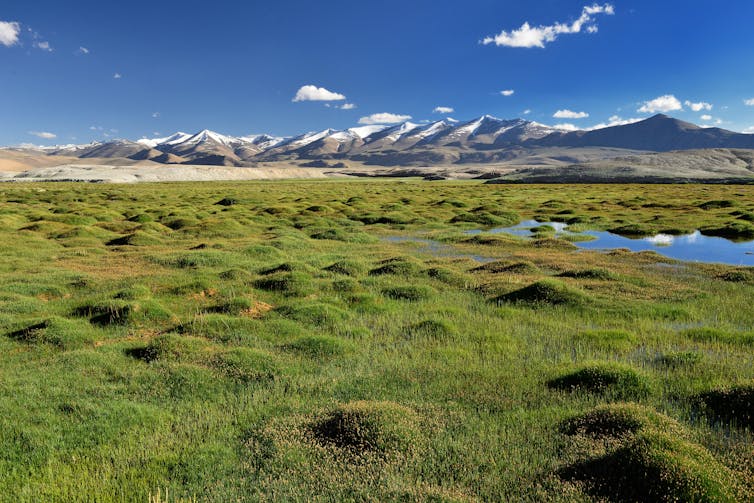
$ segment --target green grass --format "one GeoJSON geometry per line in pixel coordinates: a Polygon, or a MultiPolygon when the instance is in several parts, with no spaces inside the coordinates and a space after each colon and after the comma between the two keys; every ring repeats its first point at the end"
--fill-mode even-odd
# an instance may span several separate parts
{"type": "Polygon", "coordinates": [[[621,229],[626,233],[697,229],[742,238],[754,211],[754,186],[641,185],[510,186],[465,182],[327,180],[149,185],[11,184],[0,189],[0,501],[150,501],[228,501],[748,501],[754,498],[751,395],[754,276],[749,268],[668,261],[654,253],[580,251],[544,227],[530,240],[495,233],[463,234],[467,230],[509,225],[539,216],[570,223],[580,229],[621,229]]]}

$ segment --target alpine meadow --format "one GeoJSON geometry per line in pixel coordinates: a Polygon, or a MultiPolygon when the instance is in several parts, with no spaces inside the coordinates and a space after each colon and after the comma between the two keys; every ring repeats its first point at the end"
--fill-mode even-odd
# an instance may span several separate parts
{"type": "Polygon", "coordinates": [[[287,0],[274,4],[132,2],[126,6],[40,0],[0,6],[0,182],[0,502],[362,502],[735,503],[754,500],[754,75],[751,6],[637,0],[606,3],[473,0],[461,6],[451,2],[386,0],[378,6],[287,0]]]}

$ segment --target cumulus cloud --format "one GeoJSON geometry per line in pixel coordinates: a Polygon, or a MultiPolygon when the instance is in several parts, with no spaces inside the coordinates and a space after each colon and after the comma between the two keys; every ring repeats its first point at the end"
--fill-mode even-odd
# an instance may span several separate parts
{"type": "Polygon", "coordinates": [[[12,22],[0,21],[0,44],[9,47],[17,44],[20,32],[20,24],[17,22],[12,22]]]}
{"type": "Polygon", "coordinates": [[[457,123],[460,121],[456,119],[451,117],[447,117],[445,120],[450,123],[457,123]]]}
{"type": "Polygon", "coordinates": [[[346,103],[339,107],[339,108],[343,110],[352,110],[357,108],[357,106],[355,104],[351,103],[346,103]]]}
{"type": "Polygon", "coordinates": [[[509,31],[504,30],[497,35],[484,38],[481,44],[521,48],[544,48],[546,43],[554,42],[560,35],[580,33],[584,29],[589,33],[596,33],[598,29],[595,23],[595,16],[599,14],[611,15],[615,13],[613,4],[606,3],[602,5],[594,4],[583,8],[580,17],[570,23],[556,23],[552,25],[546,25],[532,26],[526,21],[520,28],[509,31]]]}
{"type": "Polygon", "coordinates": [[[509,89],[500,91],[501,96],[507,96],[505,97],[512,96],[515,92],[515,90],[511,89],[509,89]]]}
{"type": "Polygon", "coordinates": [[[43,139],[53,139],[57,137],[57,135],[53,133],[41,131],[42,132],[34,131],[29,131],[29,135],[33,135],[43,139]]]}
{"type": "Polygon", "coordinates": [[[528,115],[532,113],[531,109],[527,109],[522,112],[523,114],[524,115],[528,115]]]}
{"type": "Polygon", "coordinates": [[[87,48],[82,46],[81,45],[77,51],[76,50],[77,54],[81,54],[85,55],[90,53],[90,50],[87,48]]]}
{"type": "Polygon", "coordinates": [[[433,113],[448,114],[455,112],[454,108],[450,107],[443,106],[439,106],[435,108],[434,107],[433,113]]]}
{"type": "Polygon", "coordinates": [[[121,74],[116,72],[113,76],[114,79],[121,79],[122,77],[122,75],[121,74]]]}
{"type": "Polygon", "coordinates": [[[745,105],[750,106],[754,106],[754,98],[752,98],[744,100],[745,105]]]}
{"type": "Polygon", "coordinates": [[[554,118],[567,119],[580,119],[589,117],[589,114],[585,112],[577,112],[566,109],[556,111],[553,115],[554,118]]]}
{"type": "Polygon", "coordinates": [[[337,101],[344,100],[347,98],[342,94],[330,91],[325,88],[312,85],[303,85],[297,92],[292,100],[293,102],[314,101],[337,101]]]}
{"type": "Polygon", "coordinates": [[[743,133],[748,134],[754,134],[754,125],[743,130],[743,133]]]}
{"type": "Polygon", "coordinates": [[[402,115],[390,113],[378,113],[360,118],[358,122],[363,125],[392,124],[406,121],[412,118],[410,115],[402,115]]]}
{"type": "Polygon", "coordinates": [[[155,112],[152,114],[152,118],[159,118],[161,114],[159,113],[161,112],[155,112]]]}
{"type": "Polygon", "coordinates": [[[653,113],[675,111],[683,109],[680,101],[673,95],[667,94],[645,102],[637,111],[641,113],[653,113]]]}
{"type": "Polygon", "coordinates": [[[552,126],[553,128],[558,129],[564,131],[576,131],[580,129],[575,125],[570,123],[563,123],[561,124],[557,124],[552,126]]]}
{"type": "Polygon", "coordinates": [[[610,127],[626,125],[638,122],[645,119],[638,118],[634,118],[624,119],[621,117],[616,115],[612,115],[608,120],[608,122],[599,123],[587,129],[589,130],[604,129],[602,128],[610,127]]]}
{"type": "Polygon", "coordinates": [[[695,112],[699,112],[703,110],[710,111],[712,110],[713,106],[712,104],[705,102],[692,102],[687,100],[683,103],[695,112]]]}
{"type": "Polygon", "coordinates": [[[39,42],[35,42],[34,41],[33,46],[41,50],[49,52],[52,52],[53,50],[48,41],[39,41],[39,42]]]}
{"type": "Polygon", "coordinates": [[[700,119],[704,121],[708,121],[712,120],[713,117],[711,115],[705,114],[706,115],[701,115],[700,119]]]}

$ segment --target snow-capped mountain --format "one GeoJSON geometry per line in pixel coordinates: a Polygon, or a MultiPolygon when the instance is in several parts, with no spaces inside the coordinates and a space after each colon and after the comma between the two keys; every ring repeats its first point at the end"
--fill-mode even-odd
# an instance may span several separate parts
{"type": "Polygon", "coordinates": [[[661,151],[696,148],[754,148],[754,135],[741,134],[716,128],[703,128],[662,115],[658,115],[636,123],[590,131],[565,132],[542,124],[521,119],[506,120],[486,115],[466,122],[459,122],[448,119],[424,124],[408,122],[388,126],[380,125],[355,127],[343,130],[326,129],[285,138],[262,134],[239,137],[223,135],[207,129],[193,134],[181,132],[165,137],[134,141],[124,140],[38,148],[47,154],[85,158],[125,158],[163,163],[173,163],[248,166],[260,161],[295,160],[352,159],[374,164],[422,164],[469,162],[494,162],[506,158],[514,148],[563,147],[604,147],[661,151]]]}

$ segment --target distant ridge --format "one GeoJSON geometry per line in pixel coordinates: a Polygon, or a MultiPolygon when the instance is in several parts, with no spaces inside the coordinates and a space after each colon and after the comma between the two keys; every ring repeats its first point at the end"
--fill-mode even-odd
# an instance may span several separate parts
{"type": "Polygon", "coordinates": [[[365,126],[340,131],[331,129],[285,138],[263,135],[244,137],[233,137],[206,130],[191,134],[179,132],[167,137],[134,141],[116,140],[107,142],[35,149],[49,155],[82,158],[123,158],[173,164],[196,164],[226,166],[251,166],[260,161],[327,160],[354,160],[374,165],[395,166],[399,165],[412,166],[439,164],[493,163],[515,158],[521,150],[553,147],[576,148],[595,147],[660,152],[680,150],[719,148],[754,149],[754,135],[737,133],[719,128],[705,128],[664,115],[659,114],[639,122],[595,130],[564,131],[523,119],[506,120],[487,115],[465,122],[456,123],[442,120],[426,124],[406,122],[390,126],[365,126]]]}

